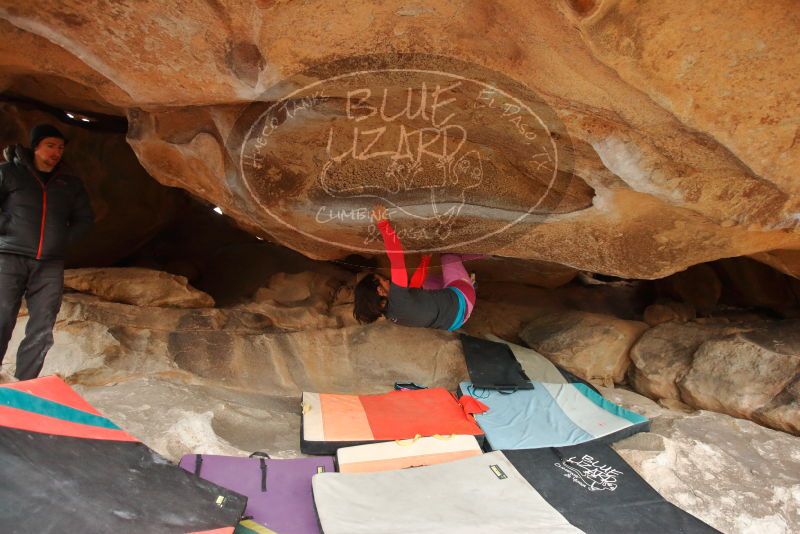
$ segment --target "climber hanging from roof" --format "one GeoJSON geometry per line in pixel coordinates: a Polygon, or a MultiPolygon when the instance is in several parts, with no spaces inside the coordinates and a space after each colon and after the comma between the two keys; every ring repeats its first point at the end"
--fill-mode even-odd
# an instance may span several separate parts
{"type": "Polygon", "coordinates": [[[377,222],[391,266],[391,280],[377,273],[367,274],[355,287],[354,317],[361,323],[371,323],[383,316],[395,323],[406,326],[434,328],[452,331],[461,327],[469,318],[474,307],[476,295],[473,281],[463,265],[463,260],[483,258],[484,255],[441,254],[442,275],[426,276],[431,257],[424,255],[410,280],[405,266],[404,249],[389,221],[386,208],[380,204],[374,207],[372,215],[377,222]]]}

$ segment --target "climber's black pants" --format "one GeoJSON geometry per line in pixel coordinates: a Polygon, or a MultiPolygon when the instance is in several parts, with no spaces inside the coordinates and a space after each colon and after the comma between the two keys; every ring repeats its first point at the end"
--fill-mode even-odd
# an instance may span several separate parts
{"type": "Polygon", "coordinates": [[[13,331],[23,296],[25,297],[28,310],[28,320],[25,331],[25,336],[18,349],[15,376],[21,380],[37,377],[43,365],[46,353],[53,344],[53,328],[62,302],[64,263],[60,260],[37,260],[19,255],[0,253],[0,362],[1,364],[13,331]]]}

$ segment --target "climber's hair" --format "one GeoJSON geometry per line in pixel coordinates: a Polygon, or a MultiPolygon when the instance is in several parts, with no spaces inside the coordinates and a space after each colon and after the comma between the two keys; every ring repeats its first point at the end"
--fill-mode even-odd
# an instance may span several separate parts
{"type": "Polygon", "coordinates": [[[373,272],[363,277],[355,287],[354,294],[354,309],[353,313],[354,317],[359,323],[364,324],[372,323],[384,315],[387,299],[378,293],[379,279],[373,272]]]}

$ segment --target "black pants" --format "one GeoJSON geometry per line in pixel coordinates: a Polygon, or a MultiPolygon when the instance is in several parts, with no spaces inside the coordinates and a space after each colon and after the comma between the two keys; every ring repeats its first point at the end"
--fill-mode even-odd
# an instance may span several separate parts
{"type": "Polygon", "coordinates": [[[23,296],[26,300],[29,316],[24,338],[18,349],[15,376],[21,380],[37,377],[43,365],[46,354],[53,344],[53,328],[62,302],[64,262],[60,260],[37,260],[19,255],[0,253],[0,363],[1,363],[13,331],[23,296]]]}

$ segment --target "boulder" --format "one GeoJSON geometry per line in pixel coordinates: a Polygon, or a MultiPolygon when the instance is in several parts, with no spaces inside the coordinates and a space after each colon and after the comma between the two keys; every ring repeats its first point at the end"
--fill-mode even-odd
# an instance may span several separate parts
{"type": "MultiPolygon", "coordinates": [[[[108,384],[133,377],[163,375],[196,378],[245,391],[282,395],[297,395],[304,390],[337,392],[374,393],[390,390],[396,380],[454,389],[467,375],[461,345],[457,337],[448,332],[400,327],[383,320],[371,325],[336,328],[310,328],[294,333],[275,327],[268,317],[244,310],[153,308],[106,302],[86,295],[67,294],[54,332],[55,342],[46,359],[43,374],[59,373],[71,381],[91,385],[108,384]]],[[[26,318],[22,318],[15,329],[4,364],[13,373],[16,351],[23,334],[26,318]]]]}
{"type": "Polygon", "coordinates": [[[647,307],[644,312],[644,321],[651,327],[659,324],[673,321],[674,322],[684,323],[688,321],[696,318],[696,311],[692,305],[682,302],[666,301],[653,304],[647,307]]]}
{"type": "Polygon", "coordinates": [[[148,307],[202,308],[214,306],[214,301],[209,295],[189,286],[186,278],[150,269],[130,267],[126,268],[93,268],[71,269],[65,271],[64,280],[65,288],[98,296],[108,301],[148,307]]]}
{"type": "Polygon", "coordinates": [[[540,316],[527,323],[518,335],[525,343],[569,371],[587,380],[607,385],[622,382],[630,362],[629,353],[632,346],[647,328],[647,324],[636,321],[628,321],[605,315],[576,311],[563,311],[540,316]]]}
{"type": "Polygon", "coordinates": [[[767,404],[752,413],[751,418],[755,421],[774,428],[779,428],[800,436],[800,376],[798,376],[767,404]]]}
{"type": "MultiPolygon", "coordinates": [[[[652,419],[651,430],[615,443],[613,447],[634,469],[664,497],[722,532],[742,534],[751,533],[790,534],[800,528],[800,501],[796,492],[800,481],[800,438],[769,429],[752,422],[709,411],[681,412],[661,409],[659,414],[651,407],[646,414],[652,419]]],[[[635,394],[621,390],[602,390],[603,394],[612,401],[632,410],[642,410],[647,404],[635,394]]]]}
{"type": "Polygon", "coordinates": [[[381,321],[370,325],[246,336],[233,335],[223,331],[211,332],[185,332],[169,334],[165,339],[168,356],[181,369],[206,379],[219,381],[229,386],[284,395],[295,395],[303,391],[351,393],[376,393],[390,390],[395,381],[412,382],[429,386],[443,386],[453,390],[467,375],[460,343],[452,334],[438,331],[405,328],[381,321]]]}
{"type": "Polygon", "coordinates": [[[790,412],[797,405],[796,382],[800,376],[800,335],[795,322],[778,327],[758,329],[704,342],[695,352],[691,368],[678,382],[682,400],[693,406],[729,414],[738,417],[751,418],[760,410],[758,417],[765,425],[795,433],[800,425],[800,411],[790,412]],[[783,403],[781,409],[772,402],[783,403]]]}
{"type": "Polygon", "coordinates": [[[463,328],[471,334],[481,337],[487,334],[493,334],[518,343],[522,342],[519,334],[525,324],[540,317],[566,310],[575,310],[602,315],[608,315],[627,320],[640,320],[643,311],[653,299],[647,282],[637,281],[621,284],[603,284],[584,286],[575,282],[552,289],[507,282],[487,282],[478,276],[476,289],[477,295],[477,303],[469,320],[463,328]]]}
{"type": "Polygon", "coordinates": [[[682,379],[691,367],[695,353],[702,343],[712,338],[723,336],[732,329],[730,325],[708,324],[693,322],[683,324],[675,322],[668,322],[656,326],[646,331],[631,349],[630,354],[632,365],[629,373],[632,386],[636,391],[654,399],[680,399],[680,393],[676,383],[682,379]]]}
{"type": "Polygon", "coordinates": [[[770,427],[797,434],[800,426],[798,403],[798,382],[800,378],[800,340],[797,320],[778,321],[754,320],[731,322],[721,319],[681,324],[672,322],[661,324],[648,330],[632,348],[630,354],[632,364],[629,374],[631,384],[638,392],[668,405],[682,405],[716,411],[739,417],[752,419],[770,427]]]}
{"type": "MultiPolygon", "coordinates": [[[[777,250],[756,254],[751,256],[752,258],[792,277],[789,283],[797,283],[800,276],[800,248],[793,250],[777,250]]],[[[800,285],[794,285],[793,289],[796,296],[800,299],[800,285]]]]}
{"type": "Polygon", "coordinates": [[[342,11],[321,0],[250,5],[206,3],[189,10],[146,0],[86,13],[81,3],[45,2],[15,5],[0,12],[0,88],[69,109],[127,114],[129,141],[146,170],[163,184],[182,188],[220,208],[252,234],[267,237],[320,260],[381,252],[365,211],[379,197],[401,209],[395,218],[409,246],[475,252],[551,262],[576,269],[631,278],[657,279],[712,259],[751,255],[797,274],[792,252],[800,249],[800,189],[795,178],[800,155],[796,124],[797,20],[789,0],[761,4],[741,2],[719,8],[698,0],[674,4],[621,0],[548,2],[532,10],[526,0],[465,4],[459,0],[442,0],[430,9],[409,8],[407,0],[355,1],[342,11]],[[438,126],[449,116],[447,133],[468,132],[457,158],[399,135],[438,126]],[[402,114],[409,95],[420,98],[426,86],[426,112],[402,114]],[[397,163],[406,148],[424,157],[424,169],[397,163]],[[430,113],[438,83],[441,115],[430,113]],[[386,66],[410,69],[401,76],[380,70],[386,66]],[[354,125],[361,129],[363,145],[353,142],[354,125]],[[373,145],[366,132],[386,132],[373,145]],[[153,12],[169,24],[153,24],[153,12]],[[458,92],[444,89],[459,80],[458,92]],[[446,183],[445,191],[428,190],[446,183]]]}
{"type": "MultiPolygon", "coordinates": [[[[100,387],[88,387],[80,383],[73,386],[91,403],[102,410],[103,414],[130,433],[145,441],[147,445],[173,462],[178,462],[183,455],[193,453],[245,456],[256,450],[269,450],[274,453],[286,446],[282,441],[267,438],[277,434],[284,435],[298,423],[284,423],[289,418],[299,418],[283,407],[279,400],[264,394],[242,393],[201,383],[186,373],[172,372],[139,377],[129,376],[100,387]],[[228,430],[231,421],[242,420],[233,434],[228,430]]],[[[288,434],[284,439],[290,442],[288,434]]]]}
{"type": "Polygon", "coordinates": [[[479,280],[476,289],[477,298],[476,303],[469,321],[463,327],[466,332],[477,337],[483,337],[489,333],[519,343],[519,333],[527,322],[534,319],[540,315],[563,309],[563,305],[558,298],[546,289],[532,286],[520,286],[519,284],[490,282],[482,283],[479,280]]]}
{"type": "Polygon", "coordinates": [[[796,195],[800,188],[790,169],[799,163],[800,152],[795,142],[797,130],[787,119],[795,113],[784,114],[788,107],[796,110],[796,103],[790,104],[783,99],[795,89],[794,80],[781,74],[771,77],[770,72],[788,72],[779,51],[784,46],[790,46],[800,22],[794,17],[779,29],[770,22],[780,19],[791,2],[772,2],[768,7],[752,4],[728,4],[724,10],[703,1],[683,2],[680,7],[656,2],[639,3],[621,0],[587,2],[594,7],[584,14],[580,26],[594,53],[627,83],[641,91],[690,128],[712,136],[757,175],[770,177],[770,181],[791,195],[796,195]],[[766,84],[773,92],[763,93],[766,84]]]}
{"type": "MultiPolygon", "coordinates": [[[[168,339],[171,334],[184,333],[190,336],[206,332],[224,331],[233,336],[284,332],[274,326],[268,317],[246,311],[203,308],[142,307],[105,301],[95,296],[68,292],[64,297],[54,332],[54,343],[45,360],[42,375],[57,373],[74,381],[81,377],[88,383],[103,383],[116,380],[120,376],[139,374],[148,375],[174,371],[177,367],[169,355],[168,339]]],[[[13,369],[17,347],[23,338],[27,317],[19,317],[4,361],[13,369]]]]}
{"type": "Polygon", "coordinates": [[[271,277],[267,287],[259,289],[247,303],[237,306],[236,309],[252,312],[268,317],[275,326],[289,330],[302,330],[316,328],[333,328],[358,324],[352,314],[352,296],[347,300],[347,295],[352,289],[352,275],[344,271],[333,274],[307,271],[295,274],[277,273],[271,277]]]}
{"type": "Polygon", "coordinates": [[[136,329],[170,332],[177,331],[212,330],[224,329],[232,333],[247,334],[279,331],[268,317],[259,314],[233,309],[206,308],[142,307],[107,301],[95,296],[78,293],[65,293],[58,319],[59,323],[67,323],[94,322],[109,325],[122,325],[136,329]]]}

